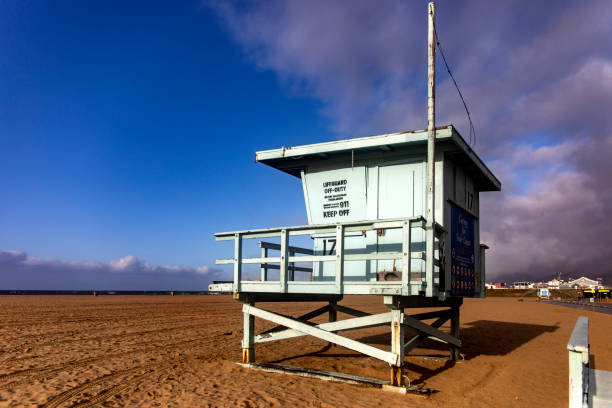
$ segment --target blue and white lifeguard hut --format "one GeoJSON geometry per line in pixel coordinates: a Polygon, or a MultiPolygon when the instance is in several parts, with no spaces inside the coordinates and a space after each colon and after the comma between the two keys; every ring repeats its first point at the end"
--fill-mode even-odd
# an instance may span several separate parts
{"type": "Polygon", "coordinates": [[[389,386],[403,386],[404,355],[427,338],[434,338],[449,345],[451,359],[456,359],[461,342],[459,336],[459,310],[464,297],[483,297],[485,288],[485,246],[480,241],[480,192],[500,191],[502,185],[452,125],[434,128],[432,61],[432,4],[430,4],[430,88],[428,129],[402,132],[256,152],[256,161],[277,169],[302,182],[308,225],[215,233],[216,241],[233,240],[235,252],[231,258],[217,260],[218,264],[233,264],[233,283],[212,284],[208,290],[231,292],[243,305],[244,320],[243,363],[262,368],[255,361],[254,344],[308,335],[354,350],[389,363],[391,368],[389,386]],[[386,351],[343,336],[338,332],[389,324],[391,331],[391,350],[386,351]],[[292,318],[268,311],[255,304],[269,302],[309,302],[326,301],[327,305],[298,318],[292,318]],[[391,311],[374,315],[337,304],[344,295],[379,295],[391,311]],[[243,242],[258,239],[261,252],[255,257],[244,257],[243,242]],[[259,334],[254,333],[254,317],[277,323],[277,327],[259,334]],[[406,308],[436,307],[444,309],[411,315],[404,313],[406,308]],[[254,263],[261,272],[256,278],[247,279],[243,268],[254,263]],[[292,239],[305,236],[312,238],[312,247],[292,245],[292,239]],[[310,319],[328,313],[328,323],[314,324],[310,319]],[[442,332],[439,327],[450,319],[451,333],[442,332]],[[338,311],[353,317],[338,321],[338,311]],[[405,341],[405,328],[415,334],[405,341]]]}

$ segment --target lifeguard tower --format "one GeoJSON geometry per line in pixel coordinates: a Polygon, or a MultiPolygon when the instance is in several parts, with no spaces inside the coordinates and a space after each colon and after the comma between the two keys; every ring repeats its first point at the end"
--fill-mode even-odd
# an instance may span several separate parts
{"type": "MultiPolygon", "coordinates": [[[[216,241],[234,241],[233,258],[216,260],[218,264],[233,264],[233,283],[210,284],[209,291],[233,293],[235,299],[243,303],[244,322],[243,363],[255,367],[255,344],[309,335],[387,362],[390,366],[390,382],[378,381],[382,385],[404,387],[404,355],[429,337],[448,344],[451,359],[457,359],[461,342],[459,335],[459,311],[464,297],[485,297],[485,245],[480,244],[479,226],[480,192],[501,190],[500,182],[452,126],[434,128],[433,97],[433,75],[430,76],[429,129],[425,129],[256,152],[256,161],[272,167],[302,181],[308,225],[215,233],[216,241]],[[383,350],[341,335],[342,331],[388,325],[391,331],[390,351],[383,350]],[[295,319],[255,306],[262,302],[309,302],[327,302],[323,307],[295,319]],[[338,305],[344,295],[378,295],[389,309],[388,313],[372,314],[338,305]],[[260,256],[246,258],[243,253],[243,242],[259,239],[260,256]],[[270,321],[278,326],[258,334],[254,332],[254,317],[270,321]],[[406,314],[405,309],[425,307],[444,309],[418,314],[406,314]],[[247,279],[244,270],[249,263],[258,268],[257,278],[247,279]],[[311,247],[292,245],[291,239],[299,239],[311,238],[311,247]],[[316,324],[309,320],[328,314],[328,323],[316,324]],[[440,327],[450,319],[450,333],[440,331],[440,327]],[[338,312],[354,317],[337,321],[338,312]],[[406,328],[414,334],[405,339],[406,328]]],[[[430,3],[430,36],[432,36],[433,5],[430,3]]],[[[432,44],[430,40],[430,75],[432,69],[432,44]]]]}

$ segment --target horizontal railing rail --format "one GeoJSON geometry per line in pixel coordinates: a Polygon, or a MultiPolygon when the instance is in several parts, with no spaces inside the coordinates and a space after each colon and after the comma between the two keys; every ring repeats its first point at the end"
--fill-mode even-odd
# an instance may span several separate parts
{"type": "MultiPolygon", "coordinates": [[[[236,234],[240,234],[245,238],[261,238],[278,236],[282,230],[290,231],[294,235],[308,235],[322,233],[327,233],[336,231],[337,226],[342,226],[346,232],[360,231],[376,229],[397,228],[401,227],[403,222],[409,221],[412,227],[425,227],[425,218],[419,217],[393,219],[383,220],[367,220],[343,223],[321,224],[269,228],[228,232],[221,232],[213,234],[217,241],[232,240],[236,234]]],[[[438,226],[437,228],[444,230],[442,226],[438,226]]]]}
{"type": "MultiPolygon", "coordinates": [[[[378,288],[383,284],[394,287],[395,293],[405,295],[414,294],[433,282],[424,282],[422,278],[416,282],[410,280],[411,260],[425,260],[425,251],[410,251],[411,235],[411,228],[425,228],[425,220],[422,216],[413,218],[378,220],[369,220],[341,223],[282,227],[215,233],[216,241],[234,240],[234,257],[229,259],[217,259],[216,264],[234,264],[233,290],[240,293],[244,287],[248,291],[260,290],[267,292],[287,293],[289,284],[297,285],[302,291],[308,283],[315,292],[322,291],[326,293],[342,294],[344,285],[349,284],[357,291],[371,283],[378,288]],[[361,232],[365,234],[368,230],[402,229],[401,251],[357,253],[352,248],[350,253],[346,253],[345,242],[345,234],[349,232],[361,232]],[[345,282],[344,271],[344,262],[350,261],[394,260],[401,260],[401,281],[383,281],[345,282]],[[335,235],[335,253],[317,255],[314,250],[289,245],[289,236],[326,234],[335,235]],[[294,281],[295,272],[312,272],[312,268],[294,265],[296,263],[313,262],[329,262],[335,260],[336,270],[332,280],[319,280],[310,282],[294,281]],[[261,256],[245,258],[242,255],[243,240],[265,237],[280,237],[280,244],[260,241],[261,256]],[[243,280],[243,267],[247,264],[259,264],[261,269],[261,281],[243,280]],[[279,269],[279,281],[268,281],[268,269],[279,269]],[[270,256],[269,250],[279,251],[278,256],[270,256]]],[[[445,229],[437,224],[435,232],[439,242],[443,241],[442,237],[445,233],[445,229]]],[[[434,264],[439,267],[439,259],[434,259],[434,264]]],[[[376,289],[373,293],[385,293],[376,289]]]]}

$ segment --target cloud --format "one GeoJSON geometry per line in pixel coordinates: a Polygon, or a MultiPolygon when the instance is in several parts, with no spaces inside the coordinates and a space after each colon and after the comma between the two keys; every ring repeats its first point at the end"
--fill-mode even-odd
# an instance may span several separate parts
{"type": "MultiPolygon", "coordinates": [[[[607,1],[558,1],[553,8],[548,3],[527,1],[495,2],[477,0],[462,2],[437,2],[437,30],[446,54],[472,113],[478,135],[476,149],[502,180],[504,192],[481,194],[482,239],[493,247],[487,258],[490,277],[518,274],[535,279],[559,273],[595,276],[610,275],[608,238],[612,232],[612,160],[612,52],[612,3],[607,1]]],[[[316,0],[307,2],[291,1],[225,2],[210,5],[251,62],[260,69],[273,71],[290,92],[321,100],[321,112],[329,118],[339,138],[426,127],[425,95],[426,63],[426,4],[386,0],[373,5],[369,1],[331,2],[316,0]]],[[[437,117],[440,124],[453,123],[466,135],[467,123],[462,105],[438,60],[437,117]]]]}
{"type": "Polygon", "coordinates": [[[30,257],[22,251],[6,250],[0,250],[0,289],[79,290],[207,290],[208,283],[222,275],[220,270],[209,266],[191,267],[169,266],[157,266],[151,265],[131,255],[105,263],[101,262],[71,261],[66,262],[53,259],[46,259],[30,257]]]}
{"type": "Polygon", "coordinates": [[[499,197],[490,196],[485,198],[482,212],[484,229],[483,238],[491,243],[492,249],[488,267],[499,275],[518,274],[527,277],[550,276],[560,272],[566,275],[612,276],[612,269],[607,263],[610,253],[606,238],[612,234],[612,222],[609,215],[612,211],[612,164],[608,158],[612,156],[612,120],[604,106],[612,106],[612,59],[590,58],[559,80],[527,93],[512,107],[512,121],[518,129],[528,130],[529,125],[553,135],[553,144],[536,148],[525,145],[518,145],[494,161],[493,166],[501,169],[507,181],[507,191],[499,197]]]}
{"type": "MultiPolygon", "coordinates": [[[[385,1],[373,8],[371,1],[357,0],[349,3],[337,2],[313,1],[264,2],[255,4],[247,9],[241,9],[236,3],[224,2],[212,3],[214,8],[253,62],[260,69],[277,71],[280,79],[294,92],[313,96],[324,102],[323,113],[334,119],[335,127],[339,132],[345,133],[358,129],[367,132],[372,128],[371,122],[378,122],[386,115],[392,114],[398,100],[413,101],[413,89],[405,86],[411,75],[415,75],[414,69],[405,70],[420,48],[417,42],[407,40],[412,37],[411,25],[415,23],[417,16],[409,12],[408,3],[385,1]],[[398,37],[406,40],[403,47],[394,48],[398,37]],[[389,108],[381,112],[381,103],[389,108]]],[[[418,118],[407,115],[402,122],[406,124],[418,118]]],[[[403,109],[404,114],[409,110],[403,109]]]]}

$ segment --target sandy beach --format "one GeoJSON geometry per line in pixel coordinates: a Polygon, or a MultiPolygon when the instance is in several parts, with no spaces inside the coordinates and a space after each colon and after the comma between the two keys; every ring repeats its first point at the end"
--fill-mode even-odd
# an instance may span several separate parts
{"type": "MultiPolygon", "coordinates": [[[[509,298],[467,299],[462,307],[461,330],[463,359],[454,363],[447,359],[448,350],[430,341],[410,354],[434,356],[430,358],[410,356],[406,358],[409,379],[436,391],[429,396],[401,395],[377,389],[251,370],[240,366],[242,325],[241,305],[229,296],[0,296],[0,406],[45,406],[49,407],[90,406],[238,406],[242,407],[291,406],[320,407],[423,406],[484,407],[567,406],[568,359],[566,345],[578,316],[585,315],[590,318],[590,341],[595,369],[612,370],[612,316],[537,302],[533,299],[518,300],[509,298]]],[[[276,343],[267,343],[256,347],[256,360],[328,370],[386,379],[389,367],[384,363],[309,337],[300,337],[276,343]]],[[[387,349],[390,336],[386,327],[347,332],[350,337],[387,349]]],[[[381,297],[345,297],[341,304],[372,312],[385,312],[381,297]]],[[[313,309],[321,304],[260,304],[270,310],[297,315],[313,309]]],[[[256,329],[263,329],[270,326],[256,320],[256,329]]]]}

